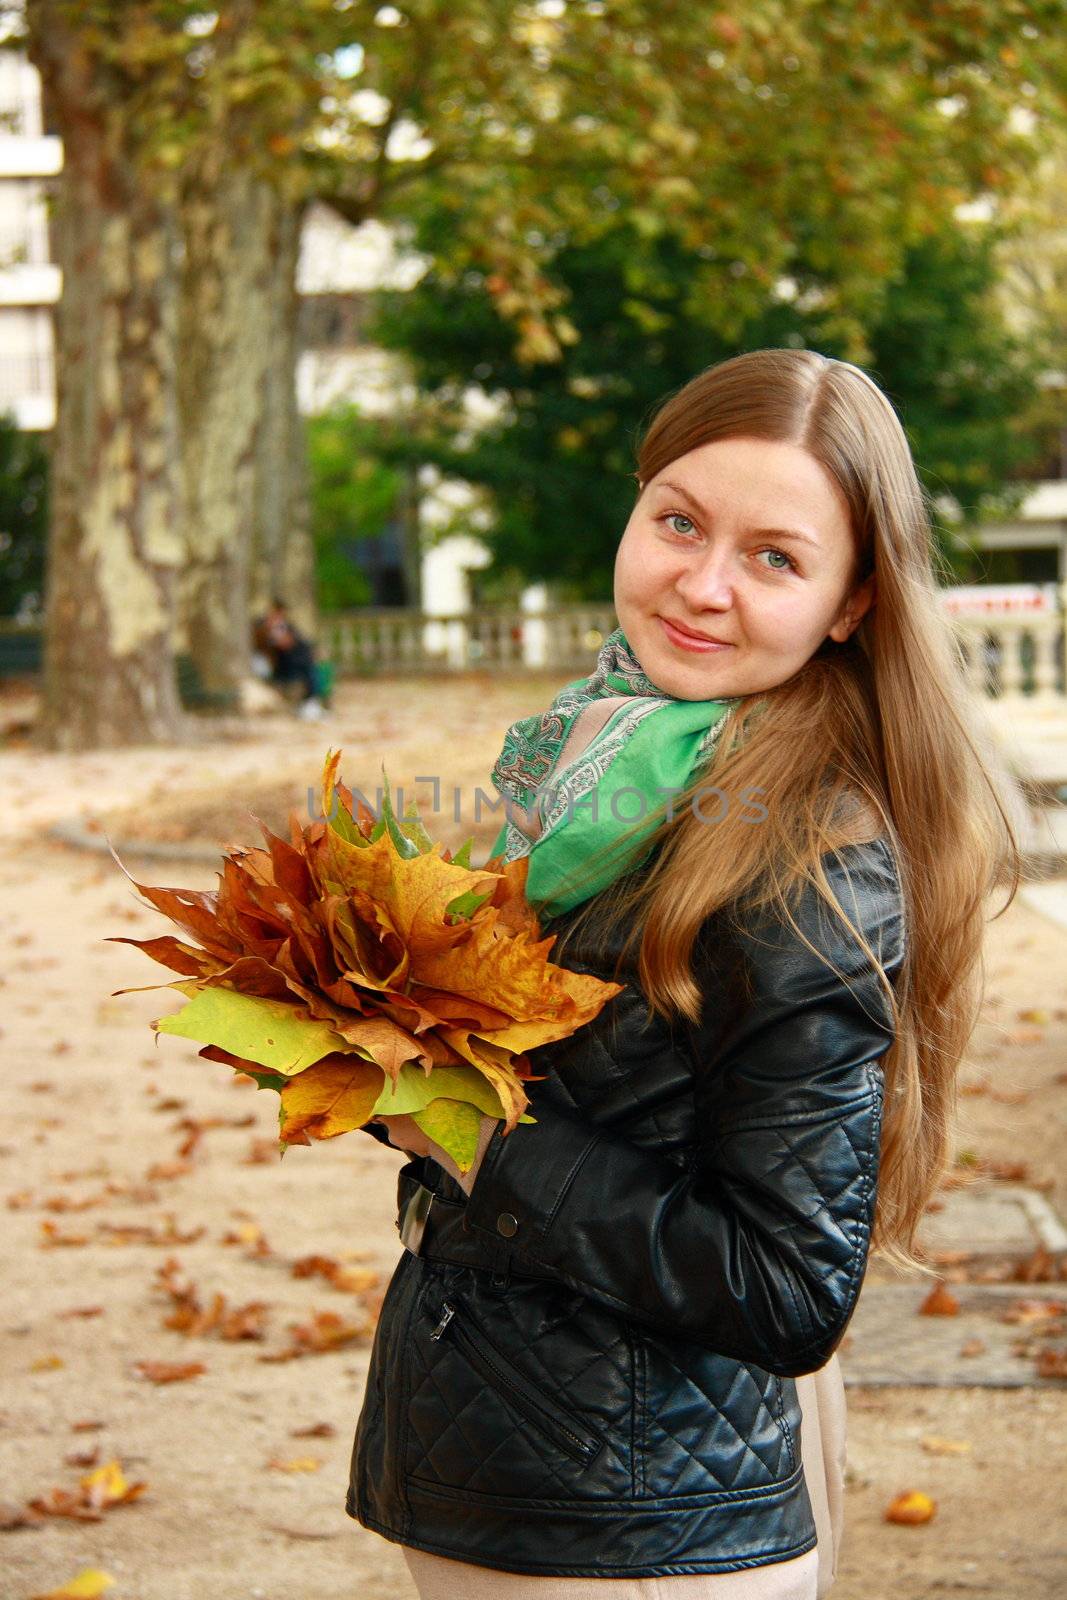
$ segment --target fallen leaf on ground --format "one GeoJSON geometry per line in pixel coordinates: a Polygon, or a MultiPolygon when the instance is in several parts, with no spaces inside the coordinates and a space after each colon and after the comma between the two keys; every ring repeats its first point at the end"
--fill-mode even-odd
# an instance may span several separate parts
{"type": "Polygon", "coordinates": [[[971,1453],[972,1447],[970,1440],[957,1440],[936,1436],[926,1436],[921,1441],[922,1449],[930,1454],[942,1456],[961,1456],[971,1453]]]}
{"type": "Polygon", "coordinates": [[[118,1459],[112,1459],[80,1479],[77,1490],[54,1488],[45,1495],[35,1497],[28,1502],[29,1507],[43,1515],[81,1520],[97,1521],[102,1520],[104,1513],[120,1505],[135,1502],[146,1492],[148,1485],[143,1480],[130,1484],[126,1479],[118,1459]]]}
{"type": "Polygon", "coordinates": [[[958,1299],[949,1291],[943,1282],[939,1282],[930,1292],[918,1308],[919,1314],[929,1316],[954,1316],[959,1314],[960,1306],[958,1299]]]}
{"type": "MultiPolygon", "coordinates": [[[[253,1222],[245,1221],[235,1230],[231,1230],[221,1236],[220,1242],[225,1245],[239,1245],[244,1247],[247,1254],[253,1257],[266,1257],[274,1254],[259,1225],[253,1222]]],[[[277,1144],[272,1140],[275,1159],[277,1159],[277,1144]]]]}
{"type": "Polygon", "coordinates": [[[348,1324],[336,1313],[327,1311],[313,1313],[311,1322],[306,1324],[290,1324],[292,1341],[289,1347],[277,1352],[260,1353],[256,1359],[263,1362],[281,1362],[311,1354],[326,1353],[357,1341],[369,1341],[373,1327],[369,1320],[362,1324],[348,1324]]]}
{"type": "Polygon", "coordinates": [[[34,1512],[29,1507],[7,1502],[0,1502],[0,1531],[11,1531],[21,1528],[39,1526],[43,1519],[40,1514],[34,1512]]]}
{"type": "Polygon", "coordinates": [[[307,1437],[311,1438],[324,1437],[334,1437],[337,1432],[336,1426],[328,1422],[320,1422],[300,1428],[290,1430],[290,1436],[295,1437],[307,1437]]]}
{"type": "MultiPolygon", "coordinates": [[[[277,1164],[279,1158],[278,1143],[275,1138],[255,1136],[251,1141],[248,1152],[242,1160],[242,1164],[277,1164]]],[[[254,1082],[248,1078],[247,1082],[254,1082]]]]}
{"type": "Polygon", "coordinates": [[[265,1321],[269,1307],[267,1302],[255,1301],[239,1306],[227,1306],[225,1294],[216,1291],[207,1306],[203,1305],[193,1282],[179,1279],[180,1263],[172,1256],[156,1272],[156,1287],[169,1295],[174,1303],[174,1310],[163,1320],[165,1326],[190,1336],[202,1336],[213,1332],[225,1340],[262,1339],[265,1335],[265,1321]]]}
{"type": "Polygon", "coordinates": [[[1061,1380],[1067,1379],[1067,1349],[1046,1349],[1039,1352],[1034,1360],[1037,1374],[1040,1378],[1061,1380]]]}
{"type": "Polygon", "coordinates": [[[134,1363],[134,1367],[138,1374],[149,1381],[159,1384],[190,1379],[207,1371],[206,1365],[200,1362],[192,1362],[180,1363],[155,1360],[142,1360],[134,1363]]]}
{"type": "Polygon", "coordinates": [[[102,1569],[84,1568],[73,1578],[59,1588],[32,1596],[29,1600],[96,1600],[108,1589],[113,1586],[116,1580],[108,1573],[102,1569]]]}
{"type": "Polygon", "coordinates": [[[361,1293],[378,1286],[381,1274],[370,1269],[345,1266],[334,1258],[322,1255],[310,1255],[293,1261],[292,1272],[294,1277],[301,1278],[312,1276],[321,1276],[343,1292],[361,1293]]]}
{"type": "Polygon", "coordinates": [[[919,1525],[929,1522],[936,1514],[936,1503],[928,1495],[921,1491],[910,1491],[901,1494],[891,1501],[884,1514],[884,1520],[898,1525],[919,1525]]]}
{"type": "Polygon", "coordinates": [[[322,1465],[322,1459],[314,1457],[307,1456],[285,1459],[273,1457],[267,1462],[267,1468],[283,1471],[290,1473],[319,1471],[322,1465]]]}
{"type": "Polygon", "coordinates": [[[979,1338],[970,1338],[961,1346],[959,1354],[964,1358],[973,1358],[985,1353],[987,1348],[985,1342],[979,1338]]]}
{"type": "Polygon", "coordinates": [[[92,1504],[104,1508],[139,1499],[147,1489],[147,1482],[141,1481],[131,1484],[125,1477],[118,1459],[112,1458],[80,1480],[80,1484],[92,1504]]]}
{"type": "Polygon", "coordinates": [[[97,1225],[102,1238],[101,1242],[111,1245],[133,1244],[137,1243],[164,1247],[169,1245],[190,1243],[198,1240],[206,1233],[206,1228],[201,1226],[183,1230],[177,1221],[174,1213],[166,1213],[164,1223],[153,1225],[116,1224],[103,1221],[97,1225]]]}
{"type": "Polygon", "coordinates": [[[90,1243],[90,1235],[83,1233],[65,1232],[56,1224],[46,1219],[40,1223],[42,1237],[39,1241],[40,1248],[77,1247],[82,1247],[90,1243]]]}

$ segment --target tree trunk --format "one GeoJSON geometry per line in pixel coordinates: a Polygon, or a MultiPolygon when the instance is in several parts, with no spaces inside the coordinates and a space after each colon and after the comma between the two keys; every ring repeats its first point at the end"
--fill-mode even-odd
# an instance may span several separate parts
{"type": "Polygon", "coordinates": [[[266,343],[270,358],[265,373],[255,456],[254,525],[251,594],[253,614],[260,614],[274,596],[285,600],[298,627],[314,639],[317,629],[313,550],[311,536],[305,424],[298,407],[297,384],[299,302],[297,272],[302,226],[307,204],[276,196],[270,257],[272,268],[269,333],[266,343]]]}
{"type": "Polygon", "coordinates": [[[227,150],[216,144],[184,173],[180,214],[184,242],[179,329],[178,397],[183,446],[186,564],[181,580],[180,612],[183,642],[196,663],[205,690],[234,694],[250,670],[249,577],[255,518],[254,494],[256,451],[268,367],[274,361],[273,224],[279,202],[272,188],[247,170],[230,165],[227,150]]]}
{"type": "Polygon", "coordinates": [[[91,61],[75,45],[53,6],[38,2],[29,6],[29,56],[40,73],[50,125],[63,139],[64,161],[53,222],[53,255],[63,274],[63,292],[56,316],[57,419],[52,444],[51,511],[45,593],[45,647],[41,741],[48,748],[70,750],[173,741],[180,729],[181,717],[173,669],[174,578],[181,561],[179,453],[172,370],[176,305],[174,220],[129,156],[115,109],[105,101],[91,61]]]}

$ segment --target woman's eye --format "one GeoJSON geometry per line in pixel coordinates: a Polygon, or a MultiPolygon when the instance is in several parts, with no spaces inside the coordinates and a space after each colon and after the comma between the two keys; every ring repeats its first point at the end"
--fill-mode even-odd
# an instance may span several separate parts
{"type": "Polygon", "coordinates": [[[688,524],[688,528],[680,530],[672,527],[671,531],[687,536],[691,532],[695,531],[695,526],[689,518],[683,514],[673,513],[668,513],[663,519],[665,523],[669,526],[674,523],[679,522],[688,524]]]}
{"type": "Polygon", "coordinates": [[[785,563],[785,566],[775,565],[771,566],[768,570],[779,571],[786,571],[791,569],[795,569],[795,564],[789,556],[783,551],[770,547],[757,553],[775,556],[780,556],[785,563]]]}

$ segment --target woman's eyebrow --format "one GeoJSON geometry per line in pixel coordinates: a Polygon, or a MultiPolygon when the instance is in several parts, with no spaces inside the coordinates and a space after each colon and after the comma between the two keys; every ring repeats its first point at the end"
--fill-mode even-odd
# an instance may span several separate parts
{"type": "MultiPolygon", "coordinates": [[[[821,544],[814,536],[801,530],[788,528],[766,527],[751,530],[760,535],[791,539],[805,544],[815,550],[821,550],[821,544]]],[[[652,487],[670,491],[682,497],[702,516],[707,518],[710,514],[701,501],[683,486],[672,481],[664,480],[652,487]]]]}

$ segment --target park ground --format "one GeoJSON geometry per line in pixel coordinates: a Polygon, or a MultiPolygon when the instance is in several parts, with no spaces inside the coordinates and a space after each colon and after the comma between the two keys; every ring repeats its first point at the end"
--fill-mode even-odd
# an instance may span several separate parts
{"type": "MultiPolygon", "coordinates": [[[[148,1022],[176,1006],[166,990],[113,994],[171,976],[113,936],[152,937],[170,926],[142,903],[110,856],[56,840],[53,826],[89,841],[110,837],[138,882],[213,888],[211,864],[178,856],[194,842],[259,842],[249,811],[279,828],[316,782],[327,746],[342,747],[345,781],[372,792],[384,760],[392,784],[439,775],[442,811],[435,819],[426,782],[419,789],[430,831],[455,844],[472,831],[486,847],[497,829],[490,816],[474,825],[474,787],[486,783],[504,723],[547,702],[551,681],[472,676],[431,685],[370,680],[343,684],[327,722],[196,723],[178,747],[77,755],[39,754],[21,733],[17,700],[0,703],[10,729],[0,760],[0,896],[5,958],[0,974],[5,1092],[0,1148],[4,1301],[0,1324],[0,1523],[17,1523],[27,1503],[78,1497],[79,1479],[114,1458],[141,1494],[92,1521],[49,1515],[0,1533],[0,1596],[15,1600],[46,1593],[88,1566],[109,1572],[111,1600],[407,1600],[413,1593],[399,1549],[348,1519],[343,1504],[376,1304],[398,1255],[394,1176],[402,1157],[357,1134],[276,1157],[274,1104],[175,1037],[153,1038],[148,1022]],[[142,1362],[201,1363],[203,1371],[185,1380],[155,1383],[142,1362]],[[147,859],[121,847],[136,838],[170,846],[175,860],[147,859]]],[[[1067,1592],[1062,1463],[1067,1457],[1067,1382],[1039,1387],[851,1387],[847,1531],[835,1600],[908,1600],[967,1595],[1023,1600],[1067,1592]],[[890,1500],[913,1489],[936,1500],[934,1519],[914,1528],[883,1520],[890,1500]]],[[[1065,1215],[1067,931],[1019,899],[988,927],[986,999],[964,1071],[959,1148],[977,1171],[1018,1170],[1065,1215]]],[[[1065,1296],[1063,1283],[1022,1287],[1030,1297],[1065,1296]]]]}

